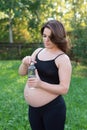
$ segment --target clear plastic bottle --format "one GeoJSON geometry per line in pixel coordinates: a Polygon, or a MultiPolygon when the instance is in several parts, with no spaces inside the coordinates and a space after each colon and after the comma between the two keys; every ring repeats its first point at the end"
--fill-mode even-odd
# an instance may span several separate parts
{"type": "Polygon", "coordinates": [[[35,76],[35,70],[36,68],[33,62],[31,62],[30,66],[28,68],[28,78],[36,77],[35,76]]]}

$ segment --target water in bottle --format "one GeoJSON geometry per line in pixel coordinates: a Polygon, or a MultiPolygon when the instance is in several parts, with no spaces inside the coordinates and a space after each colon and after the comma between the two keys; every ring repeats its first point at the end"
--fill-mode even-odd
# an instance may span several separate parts
{"type": "MultiPolygon", "coordinates": [[[[37,75],[35,75],[35,70],[36,68],[33,62],[31,62],[30,66],[28,68],[28,78],[33,78],[37,75]]],[[[30,89],[36,89],[34,87],[30,87],[30,89]]]]}
{"type": "Polygon", "coordinates": [[[31,62],[30,66],[28,68],[28,78],[32,78],[35,77],[35,70],[36,68],[33,62],[31,62]]]}

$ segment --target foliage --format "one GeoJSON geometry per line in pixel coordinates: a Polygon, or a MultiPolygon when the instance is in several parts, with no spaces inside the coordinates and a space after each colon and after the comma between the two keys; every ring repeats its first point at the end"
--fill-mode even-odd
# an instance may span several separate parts
{"type": "Polygon", "coordinates": [[[86,64],[87,62],[86,58],[87,52],[87,36],[86,38],[87,30],[87,1],[85,0],[78,0],[80,1],[72,0],[58,0],[60,1],[52,0],[44,0],[46,1],[40,0],[35,0],[37,1],[31,0],[9,0],[8,2],[5,0],[1,0],[0,3],[1,4],[0,9],[0,14],[4,14],[0,16],[0,40],[1,41],[9,42],[9,35],[12,36],[11,34],[13,34],[13,41],[17,43],[18,42],[27,43],[31,42],[40,43],[42,40],[40,33],[40,28],[42,27],[43,23],[50,19],[57,19],[61,21],[64,25],[67,31],[67,32],[71,32],[71,35],[69,35],[71,42],[72,49],[71,51],[72,55],[72,59],[76,60],[77,62],[84,61],[86,64]]]}
{"type": "Polygon", "coordinates": [[[40,47],[44,46],[40,43],[25,43],[27,44],[19,43],[16,44],[15,42],[13,45],[8,43],[3,44],[3,42],[0,46],[0,60],[12,60],[17,59],[15,60],[20,59],[21,59],[26,56],[29,55],[31,55],[33,51],[39,47],[40,47]]]}
{"type": "Polygon", "coordinates": [[[78,27],[78,28],[71,33],[71,37],[72,47],[71,54],[71,58],[77,62],[80,62],[87,63],[87,35],[86,37],[87,33],[87,28],[82,29],[78,27]]]}
{"type": "Polygon", "coordinates": [[[13,32],[13,40],[16,41],[32,42],[35,41],[41,42],[40,35],[40,29],[43,23],[47,21],[49,17],[50,18],[54,18],[59,20],[63,22],[65,26],[68,31],[73,30],[75,29],[75,25],[78,23],[82,26],[86,26],[87,24],[86,16],[87,12],[87,2],[82,0],[77,1],[79,2],[72,0],[62,0],[62,3],[61,1],[51,0],[44,0],[46,1],[40,0],[35,1],[27,0],[9,0],[8,2],[5,0],[1,0],[0,3],[1,3],[0,10],[0,11],[4,13],[4,15],[9,16],[7,17],[1,18],[2,17],[0,16],[1,20],[0,21],[1,24],[2,19],[4,24],[2,24],[1,29],[1,31],[3,27],[4,30],[6,30],[1,32],[0,39],[1,40],[5,41],[5,39],[7,40],[8,42],[9,38],[6,39],[8,36],[9,28],[10,24],[11,25],[13,32]],[[6,33],[6,37],[4,36],[4,33],[6,33]],[[25,36],[26,35],[28,36],[25,36]]]}
{"type": "MultiPolygon", "coordinates": [[[[24,99],[23,93],[26,80],[27,80],[27,76],[23,77],[19,76],[18,73],[18,69],[21,62],[22,61],[1,61],[0,64],[0,86],[0,130],[31,130],[30,127],[28,120],[27,111],[28,113],[28,106],[24,99]]],[[[87,104],[85,98],[86,100],[87,94],[87,88],[86,90],[87,82],[87,78],[86,80],[87,74],[87,70],[86,66],[80,65],[75,64],[77,63],[73,63],[73,73],[70,87],[69,92],[68,94],[64,96],[66,102],[67,108],[67,118],[65,128],[65,130],[87,130],[87,109],[87,104]]]]}

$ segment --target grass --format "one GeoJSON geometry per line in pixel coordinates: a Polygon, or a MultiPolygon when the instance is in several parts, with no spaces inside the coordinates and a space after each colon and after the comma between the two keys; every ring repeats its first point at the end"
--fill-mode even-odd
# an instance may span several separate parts
{"type": "Polygon", "coordinates": [[[67,106],[67,115],[66,126],[66,130],[87,130],[87,100],[86,102],[87,94],[87,88],[86,90],[87,84],[87,70],[86,66],[82,65],[77,65],[73,63],[73,69],[71,83],[70,87],[69,92],[65,97],[66,102],[67,106]]]}
{"type": "MultiPolygon", "coordinates": [[[[24,98],[23,92],[25,84],[27,77],[22,77],[18,75],[18,68],[21,62],[19,61],[0,61],[0,130],[31,130],[30,127],[27,116],[28,106],[25,101],[24,98]]],[[[73,65],[73,71],[71,83],[70,88],[68,94],[64,96],[65,102],[66,100],[67,110],[67,116],[66,121],[65,130],[87,130],[87,100],[86,102],[87,94],[87,88],[86,90],[87,84],[87,69],[85,65],[76,65],[74,62],[73,65]]]]}

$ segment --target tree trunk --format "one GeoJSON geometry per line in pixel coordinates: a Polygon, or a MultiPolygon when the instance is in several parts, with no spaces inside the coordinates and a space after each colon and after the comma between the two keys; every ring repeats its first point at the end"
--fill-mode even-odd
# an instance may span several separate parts
{"type": "Polygon", "coordinates": [[[12,20],[9,14],[9,42],[12,43],[13,43],[13,38],[12,25],[12,20]]]}

